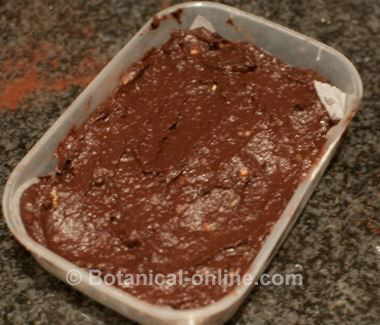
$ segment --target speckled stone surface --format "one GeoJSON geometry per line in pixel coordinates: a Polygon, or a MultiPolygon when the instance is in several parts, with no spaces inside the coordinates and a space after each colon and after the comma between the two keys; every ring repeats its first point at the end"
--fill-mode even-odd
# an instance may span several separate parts
{"type": "MultiPolygon", "coordinates": [[[[230,0],[225,3],[265,17],[327,43],[346,54],[356,65],[363,79],[365,94],[362,110],[355,118],[338,152],[295,227],[268,269],[269,273],[301,273],[305,279],[303,287],[260,287],[255,290],[229,324],[244,324],[265,325],[274,324],[331,325],[352,324],[371,325],[380,324],[380,77],[378,70],[380,64],[380,2],[376,0],[329,0],[303,1],[230,0]]],[[[0,168],[0,195],[11,170],[29,149],[79,93],[85,84],[128,40],[146,20],[163,6],[179,1],[154,0],[142,1],[125,0],[91,1],[67,0],[63,1],[41,0],[25,1],[0,1],[0,96],[0,168]],[[35,71],[25,70],[25,58],[34,64],[35,71]],[[1,96],[6,91],[16,97],[12,102],[1,96]],[[69,76],[64,84],[56,81],[69,76]]],[[[1,218],[0,223],[0,324],[133,324],[128,320],[92,301],[48,274],[38,265],[27,251],[16,242],[1,218]]]]}

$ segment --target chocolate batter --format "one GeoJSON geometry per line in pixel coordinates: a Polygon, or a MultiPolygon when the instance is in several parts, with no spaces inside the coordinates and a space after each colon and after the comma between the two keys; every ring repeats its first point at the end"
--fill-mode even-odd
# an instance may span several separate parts
{"type": "MultiPolygon", "coordinates": [[[[312,71],[291,67],[250,43],[233,43],[200,28],[192,31],[177,31],[160,49],[153,49],[127,71],[114,95],[98,108],[82,126],[71,131],[57,149],[58,166],[54,174],[44,177],[24,193],[21,204],[22,216],[29,234],[38,242],[83,268],[100,270],[104,273],[145,274],[166,274],[183,272],[187,275],[215,273],[219,270],[244,274],[260,248],[263,240],[284,209],[301,179],[318,158],[332,122],[314,90],[313,81],[323,79],[312,71]]],[[[122,289],[146,301],[179,309],[195,308],[212,303],[231,291],[233,287],[220,284],[197,285],[187,283],[167,285],[122,285],[122,289]]]]}

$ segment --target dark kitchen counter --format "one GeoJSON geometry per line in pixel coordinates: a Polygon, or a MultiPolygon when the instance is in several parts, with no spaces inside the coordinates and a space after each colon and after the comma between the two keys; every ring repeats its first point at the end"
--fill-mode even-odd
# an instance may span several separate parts
{"type": "MultiPolygon", "coordinates": [[[[301,1],[232,0],[223,2],[267,18],[318,39],[342,52],[352,60],[362,76],[365,92],[362,109],[355,118],[338,152],[295,227],[268,269],[268,273],[299,273],[303,275],[303,286],[281,287],[273,286],[256,288],[229,324],[274,324],[335,325],[348,324],[374,325],[380,323],[380,122],[380,2],[376,0],[335,0],[301,1]]],[[[86,85],[148,19],[161,8],[180,1],[161,0],[137,1],[133,0],[91,1],[14,0],[0,2],[0,196],[11,171],[25,154],[86,85]]],[[[0,219],[0,324],[133,324],[114,312],[92,301],[47,273],[37,264],[29,253],[13,238],[2,219],[0,219]]]]}

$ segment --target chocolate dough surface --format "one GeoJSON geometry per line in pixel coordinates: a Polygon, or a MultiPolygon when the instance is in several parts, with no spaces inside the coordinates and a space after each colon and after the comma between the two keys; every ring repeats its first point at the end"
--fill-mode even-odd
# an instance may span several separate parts
{"type": "MultiPolygon", "coordinates": [[[[101,270],[102,274],[121,272],[125,274],[169,274],[183,272],[189,276],[196,274],[215,274],[218,270],[243,275],[260,249],[263,240],[284,209],[300,181],[320,155],[326,134],[332,123],[313,86],[313,80],[325,81],[314,72],[289,66],[250,43],[232,43],[201,28],[190,31],[176,31],[161,48],[152,50],[140,61],[130,67],[112,96],[96,109],[83,125],[71,131],[57,148],[58,167],[53,174],[42,178],[24,193],[21,204],[22,216],[28,232],[36,241],[83,268],[101,270]]],[[[167,285],[118,285],[124,290],[146,301],[179,309],[200,307],[218,300],[232,290],[233,286],[183,283],[167,285]]]]}

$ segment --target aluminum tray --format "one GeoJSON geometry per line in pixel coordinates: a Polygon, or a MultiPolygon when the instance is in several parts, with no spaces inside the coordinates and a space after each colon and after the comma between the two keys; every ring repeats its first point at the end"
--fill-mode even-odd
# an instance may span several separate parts
{"type": "Polygon", "coordinates": [[[9,228],[19,242],[29,250],[44,268],[59,278],[65,281],[67,272],[76,269],[82,277],[82,282],[75,287],[85,294],[129,318],[144,324],[221,324],[232,316],[252,288],[244,283],[218,302],[202,308],[180,311],[149,304],[114,287],[104,285],[90,286],[88,273],[32,240],[26,232],[19,212],[19,198],[25,188],[38,177],[47,174],[54,169],[56,162],[53,154],[58,144],[73,126],[82,123],[97,106],[108,97],[119,83],[120,77],[129,65],[142,57],[145,52],[154,46],[160,46],[168,39],[171,31],[179,28],[188,29],[198,15],[205,17],[223,37],[234,41],[241,40],[251,41],[289,64],[313,69],[329,79],[331,83],[346,93],[347,97],[344,117],[329,133],[328,140],[323,149],[323,155],[297,189],[279,220],[274,226],[270,234],[265,240],[262,248],[249,269],[251,276],[257,279],[267,266],[299,215],[332,157],[343,134],[359,107],[363,91],[360,76],[350,61],[337,51],[317,41],[264,19],[224,5],[210,2],[191,2],[174,6],[160,12],[157,16],[169,15],[167,19],[161,21],[159,28],[150,30],[151,19],[109,63],[35,145],[13,171],[6,185],[3,200],[3,212],[9,228]],[[170,13],[182,8],[181,24],[171,17],[170,13]],[[226,23],[228,18],[232,18],[234,25],[226,23]]]}

